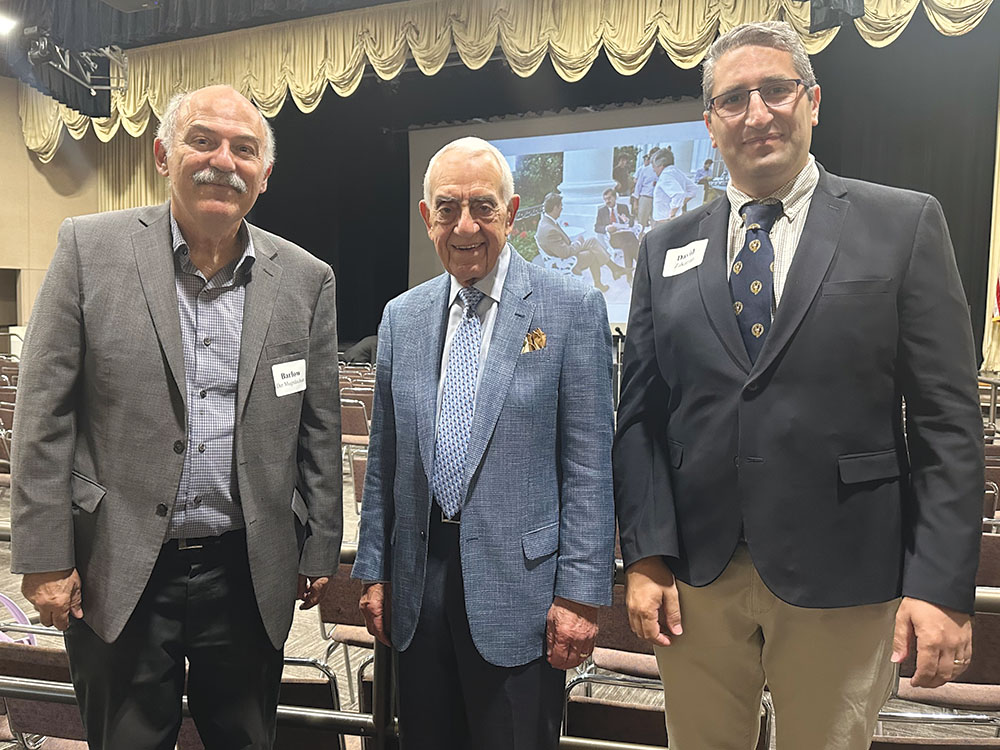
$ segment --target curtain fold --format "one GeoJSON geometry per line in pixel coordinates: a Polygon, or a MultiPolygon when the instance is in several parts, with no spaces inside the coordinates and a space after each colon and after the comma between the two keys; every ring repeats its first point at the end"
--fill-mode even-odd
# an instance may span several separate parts
{"type": "Polygon", "coordinates": [[[995,318],[994,313],[998,305],[997,286],[1000,275],[1000,116],[998,116],[997,137],[994,172],[993,204],[987,280],[984,334],[982,348],[983,359],[982,370],[994,373],[1000,372],[1000,319],[995,318]]]}
{"type": "MultiPolygon", "coordinates": [[[[746,21],[786,18],[799,33],[810,53],[820,52],[836,37],[837,28],[809,35],[809,4],[796,0],[477,0],[412,0],[130,50],[127,92],[113,94],[111,117],[89,119],[22,85],[19,102],[25,144],[45,163],[53,158],[65,131],[79,140],[90,126],[104,143],[112,140],[122,127],[131,136],[141,135],[174,93],[214,83],[228,83],[252,98],[269,117],[277,114],[288,97],[306,114],[314,110],[329,86],[340,96],[350,96],[360,84],[367,66],[383,79],[395,78],[409,58],[428,76],[440,71],[453,47],[464,64],[474,70],[485,64],[499,45],[512,70],[524,78],[534,73],[547,57],[560,76],[570,82],[582,80],[602,50],[618,73],[629,75],[641,69],[658,44],[680,68],[696,67],[716,35],[746,21]]],[[[859,34],[872,46],[885,46],[898,37],[920,5],[941,34],[962,35],[978,25],[993,0],[867,0],[865,16],[854,21],[859,34]]]]}

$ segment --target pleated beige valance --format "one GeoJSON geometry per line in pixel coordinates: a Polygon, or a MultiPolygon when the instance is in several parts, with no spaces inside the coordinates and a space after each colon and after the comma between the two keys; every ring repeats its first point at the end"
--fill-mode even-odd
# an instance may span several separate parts
{"type": "MultiPolygon", "coordinates": [[[[453,47],[467,67],[476,69],[487,63],[498,43],[514,72],[530,77],[548,54],[557,73],[569,82],[583,78],[602,49],[618,72],[628,75],[640,70],[658,43],[679,67],[696,67],[716,35],[744,22],[785,18],[799,31],[810,54],[830,44],[838,29],[808,35],[809,3],[790,0],[414,0],[137,49],[129,52],[128,92],[112,96],[112,116],[91,120],[22,85],[19,104],[25,143],[45,163],[53,158],[65,130],[80,140],[90,124],[101,141],[109,142],[122,127],[134,137],[146,131],[151,115],[161,115],[172,94],[215,83],[229,83],[255,101],[269,117],[278,113],[288,94],[303,113],[313,111],[329,85],[340,96],[349,96],[359,85],[367,64],[384,80],[395,77],[409,58],[428,76],[440,71],[453,47]]],[[[993,0],[866,0],[866,15],[854,22],[861,36],[872,46],[887,46],[902,32],[920,5],[943,35],[962,35],[977,26],[993,0]]]]}

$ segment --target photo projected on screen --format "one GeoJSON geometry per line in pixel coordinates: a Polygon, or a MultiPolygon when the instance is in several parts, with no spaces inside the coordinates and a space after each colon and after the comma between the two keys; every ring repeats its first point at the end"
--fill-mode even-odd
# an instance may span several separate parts
{"type": "Polygon", "coordinates": [[[643,126],[490,140],[505,155],[512,170],[520,206],[509,242],[526,260],[568,275],[573,275],[601,290],[607,300],[609,319],[614,323],[627,321],[634,267],[640,239],[653,226],[673,219],[723,194],[728,177],[723,164],[712,144],[702,120],[643,126]]]}

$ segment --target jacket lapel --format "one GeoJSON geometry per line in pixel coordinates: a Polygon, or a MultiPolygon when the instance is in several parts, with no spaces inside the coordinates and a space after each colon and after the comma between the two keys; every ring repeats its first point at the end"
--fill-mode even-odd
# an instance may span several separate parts
{"type": "Polygon", "coordinates": [[[157,337],[177,389],[186,404],[187,400],[183,350],[175,280],[174,262],[168,213],[170,204],[164,204],[150,209],[139,217],[142,227],[131,236],[141,286],[152,320],[157,337]]]}
{"type": "Polygon", "coordinates": [[[748,374],[751,369],[751,362],[737,324],[728,281],[728,259],[727,255],[729,210],[729,201],[724,197],[716,200],[709,213],[700,223],[698,236],[709,240],[704,260],[697,270],[699,286],[704,306],[713,328],[733,360],[748,374]]]}
{"type": "Polygon", "coordinates": [[[816,295],[833,259],[850,203],[844,196],[846,188],[842,180],[828,173],[820,167],[820,177],[811,202],[805,225],[794,256],[772,326],[752,370],[752,374],[763,372],[786,345],[802,321],[816,295]]]}
{"type": "Polygon", "coordinates": [[[414,309],[411,320],[407,321],[407,332],[421,343],[417,348],[417,365],[415,390],[419,450],[427,479],[428,487],[432,487],[434,456],[435,452],[437,397],[444,337],[446,329],[451,277],[446,273],[431,282],[426,294],[414,309]],[[438,321],[436,325],[427,330],[427,321],[438,321]]]}
{"type": "Polygon", "coordinates": [[[463,503],[467,496],[471,480],[481,462],[506,398],[521,349],[532,319],[534,302],[529,299],[532,292],[527,263],[512,247],[510,262],[495,320],[486,361],[477,392],[475,410],[465,462],[465,477],[463,485],[463,503]]]}
{"type": "Polygon", "coordinates": [[[242,415],[268,330],[280,282],[282,268],[274,260],[278,250],[267,237],[255,227],[248,225],[254,243],[255,261],[251,269],[251,277],[246,289],[238,370],[236,415],[242,415]]]}

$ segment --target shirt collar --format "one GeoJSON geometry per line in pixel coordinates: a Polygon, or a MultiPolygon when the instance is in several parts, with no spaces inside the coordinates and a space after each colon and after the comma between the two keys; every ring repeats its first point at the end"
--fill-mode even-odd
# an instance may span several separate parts
{"type": "Polygon", "coordinates": [[[764,198],[756,199],[744,193],[734,186],[731,180],[727,186],[727,196],[731,206],[732,214],[739,217],[742,208],[746,203],[755,201],[764,203],[781,201],[783,214],[789,221],[793,221],[798,213],[805,208],[811,198],[819,179],[819,171],[814,158],[810,153],[807,163],[799,173],[793,179],[764,198]]]}
{"type": "MultiPolygon", "coordinates": [[[[245,220],[241,220],[238,236],[245,247],[233,270],[233,279],[242,268],[248,274],[256,258],[253,240],[245,220]]],[[[170,220],[172,251],[186,271],[189,264],[192,268],[191,273],[196,272],[187,252],[188,245],[176,220],[171,210],[167,209],[170,220]]]]}
{"type": "MultiPolygon", "coordinates": [[[[511,246],[507,243],[502,250],[493,269],[485,276],[473,285],[487,297],[499,303],[503,287],[509,267],[510,260],[511,246]]],[[[449,309],[458,299],[458,293],[462,286],[455,277],[450,277],[451,284],[449,302],[449,309]]]]}

